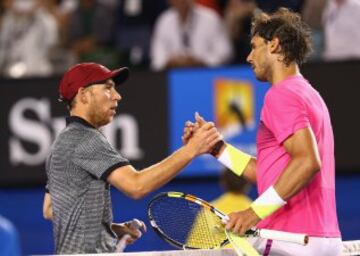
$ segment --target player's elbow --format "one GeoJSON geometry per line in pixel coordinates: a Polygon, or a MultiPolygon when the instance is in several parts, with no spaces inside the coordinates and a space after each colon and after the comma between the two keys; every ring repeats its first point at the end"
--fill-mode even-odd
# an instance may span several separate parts
{"type": "Polygon", "coordinates": [[[136,200],[141,199],[147,195],[148,193],[143,187],[139,186],[135,187],[128,192],[128,196],[131,197],[131,198],[136,200]]]}
{"type": "Polygon", "coordinates": [[[146,196],[150,192],[148,188],[144,182],[142,182],[140,175],[137,175],[133,182],[131,186],[129,186],[127,193],[129,197],[136,200],[140,199],[146,196]]]}
{"type": "Polygon", "coordinates": [[[48,220],[52,220],[53,216],[52,209],[50,208],[45,209],[43,211],[43,215],[44,219],[48,220]]]}
{"type": "Polygon", "coordinates": [[[114,171],[108,176],[107,181],[116,188],[127,196],[133,199],[140,199],[147,195],[150,192],[148,188],[150,186],[146,183],[142,177],[141,172],[137,171],[131,167],[123,167],[114,171]]]}
{"type": "Polygon", "coordinates": [[[115,184],[113,183],[118,190],[124,193],[124,194],[132,199],[133,199],[137,200],[142,198],[147,195],[147,193],[145,189],[142,185],[135,181],[130,181],[132,182],[126,182],[126,184],[121,186],[117,186],[116,182],[115,184]]]}
{"type": "Polygon", "coordinates": [[[318,173],[321,169],[321,160],[317,157],[311,157],[313,158],[308,158],[306,162],[306,164],[307,168],[312,175],[312,176],[318,173]]]}
{"type": "Polygon", "coordinates": [[[52,220],[52,216],[44,213],[43,215],[44,219],[48,220],[52,220]]]}
{"type": "Polygon", "coordinates": [[[52,220],[53,216],[53,210],[51,197],[49,193],[47,193],[49,192],[45,193],[43,205],[43,215],[44,219],[48,220],[52,220]]]}

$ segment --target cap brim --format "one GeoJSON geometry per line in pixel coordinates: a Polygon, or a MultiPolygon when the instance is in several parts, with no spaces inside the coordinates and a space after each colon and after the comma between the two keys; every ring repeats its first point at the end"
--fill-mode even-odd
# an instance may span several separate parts
{"type": "Polygon", "coordinates": [[[130,72],[129,68],[125,67],[124,67],[111,71],[110,77],[108,78],[112,78],[117,86],[123,83],[129,78],[130,72]]]}

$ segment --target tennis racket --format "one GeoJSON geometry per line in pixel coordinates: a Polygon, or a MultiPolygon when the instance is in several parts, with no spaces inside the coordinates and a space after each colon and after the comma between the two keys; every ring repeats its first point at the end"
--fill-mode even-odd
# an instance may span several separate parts
{"type": "MultiPolygon", "coordinates": [[[[243,244],[246,239],[225,230],[224,225],[229,217],[205,201],[193,195],[176,192],[165,192],[157,195],[151,200],[148,206],[148,216],[152,227],[159,236],[173,246],[182,249],[214,249],[219,248],[230,242],[236,250],[234,243],[241,247],[247,246],[243,244]]],[[[306,245],[308,241],[308,236],[303,234],[298,234],[262,229],[251,229],[246,232],[245,237],[259,237],[263,238],[291,242],[306,245]]],[[[259,255],[254,253],[248,253],[248,255],[259,255]]]]}

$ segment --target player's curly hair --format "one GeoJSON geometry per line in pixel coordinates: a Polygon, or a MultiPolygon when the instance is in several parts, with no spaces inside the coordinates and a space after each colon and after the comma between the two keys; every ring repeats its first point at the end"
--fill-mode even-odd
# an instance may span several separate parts
{"type": "Polygon", "coordinates": [[[275,38],[279,39],[281,47],[281,52],[284,57],[284,63],[287,65],[294,61],[300,65],[304,63],[312,50],[310,32],[309,26],[303,22],[299,14],[293,12],[286,8],[279,8],[276,12],[269,14],[263,12],[260,14],[254,16],[252,23],[251,35],[252,37],[257,35],[263,38],[267,41],[270,41],[275,38]]]}

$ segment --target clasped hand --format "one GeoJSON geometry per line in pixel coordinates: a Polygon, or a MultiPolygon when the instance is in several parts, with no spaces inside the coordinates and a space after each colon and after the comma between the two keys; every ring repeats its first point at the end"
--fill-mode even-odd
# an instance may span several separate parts
{"type": "Polygon", "coordinates": [[[182,139],[184,146],[191,150],[193,152],[193,156],[198,156],[198,155],[211,152],[215,144],[222,140],[222,136],[218,131],[213,122],[208,122],[203,119],[198,113],[195,113],[195,123],[188,121],[185,123],[184,132],[182,139]]]}

